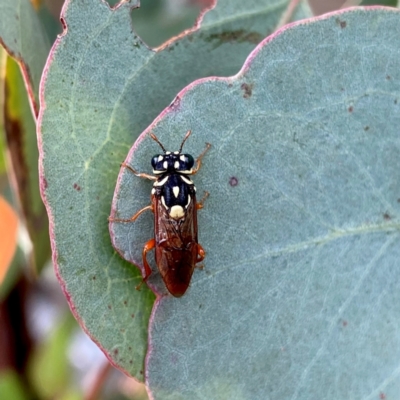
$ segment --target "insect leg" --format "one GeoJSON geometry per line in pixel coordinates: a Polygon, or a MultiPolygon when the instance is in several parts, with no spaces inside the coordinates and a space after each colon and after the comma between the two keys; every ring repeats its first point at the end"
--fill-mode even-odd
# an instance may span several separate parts
{"type": "Polygon", "coordinates": [[[209,196],[209,192],[205,191],[203,198],[198,202],[197,201],[196,208],[198,209],[202,209],[204,207],[204,203],[208,196],[209,196]]]}
{"type": "Polygon", "coordinates": [[[201,166],[202,159],[208,150],[210,149],[211,145],[210,143],[206,143],[206,147],[203,151],[199,156],[196,161],[196,167],[192,169],[192,174],[196,174],[200,168],[201,166]]]}
{"type": "Polygon", "coordinates": [[[147,261],[147,253],[154,248],[155,248],[156,242],[155,244],[155,239],[150,239],[145,245],[143,249],[142,255],[143,259],[143,263],[145,271],[145,275],[140,284],[136,286],[136,290],[140,290],[141,285],[148,279],[152,272],[152,271],[147,261]]]}
{"type": "MultiPolygon", "coordinates": [[[[197,244],[197,259],[196,263],[203,261],[205,257],[206,253],[202,246],[199,244],[197,244]]],[[[203,266],[199,266],[198,268],[203,269],[203,266]]]]}
{"type": "Polygon", "coordinates": [[[144,178],[151,180],[157,180],[157,177],[155,176],[144,173],[140,173],[135,170],[128,164],[124,162],[124,163],[121,164],[121,167],[124,167],[130,170],[134,175],[139,177],[144,178]]]}
{"type": "Polygon", "coordinates": [[[130,218],[128,219],[122,219],[109,217],[108,220],[108,221],[113,222],[123,222],[121,223],[128,222],[133,222],[145,211],[150,210],[154,212],[153,206],[152,204],[150,205],[145,207],[141,209],[130,218]]]}

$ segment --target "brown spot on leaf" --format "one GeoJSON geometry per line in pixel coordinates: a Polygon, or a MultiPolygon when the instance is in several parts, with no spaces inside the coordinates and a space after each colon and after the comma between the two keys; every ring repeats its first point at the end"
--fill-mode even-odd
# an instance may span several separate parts
{"type": "Polygon", "coordinates": [[[131,314],[131,318],[134,318],[136,316],[133,314],[131,314]]]}
{"type": "Polygon", "coordinates": [[[396,98],[394,101],[394,104],[397,104],[398,102],[398,100],[396,98]]]}
{"type": "Polygon", "coordinates": [[[386,398],[386,396],[384,392],[380,392],[379,397],[380,400],[385,400],[386,398]]]}
{"type": "Polygon", "coordinates": [[[364,131],[368,131],[369,130],[369,126],[365,126],[364,129],[364,131]]]}
{"type": "Polygon", "coordinates": [[[108,305],[108,309],[111,310],[112,308],[112,306],[110,305],[108,305]]]}
{"type": "Polygon", "coordinates": [[[94,275],[92,278],[92,280],[96,280],[96,276],[94,275]]]}
{"type": "Polygon", "coordinates": [[[254,84],[250,84],[244,83],[241,86],[241,88],[244,92],[243,96],[244,98],[248,98],[251,97],[252,94],[252,90],[254,86],[254,84]]]}
{"type": "Polygon", "coordinates": [[[354,109],[353,106],[351,106],[348,108],[348,112],[352,113],[354,109]]]}
{"type": "Polygon", "coordinates": [[[127,306],[127,301],[126,300],[123,302],[125,306],[126,304],[127,306]]]}
{"type": "Polygon", "coordinates": [[[236,177],[232,176],[229,180],[229,182],[230,186],[234,187],[238,185],[238,179],[236,177]]]}
{"type": "Polygon", "coordinates": [[[345,320],[342,321],[342,326],[345,327],[348,325],[348,322],[345,320]]]}
{"type": "Polygon", "coordinates": [[[119,351],[118,349],[114,349],[114,352],[113,350],[114,355],[118,355],[119,351]]]}
{"type": "Polygon", "coordinates": [[[343,21],[338,18],[337,17],[336,22],[342,29],[346,28],[347,24],[347,22],[345,21],[343,21]]]}
{"type": "Polygon", "coordinates": [[[391,78],[390,74],[389,76],[388,74],[386,77],[386,80],[390,80],[391,78]]]}
{"type": "Polygon", "coordinates": [[[74,183],[73,188],[78,191],[82,190],[81,189],[81,187],[76,183],[74,183]]]}
{"type": "Polygon", "coordinates": [[[387,220],[391,220],[391,216],[387,213],[384,213],[383,216],[384,219],[387,220]]]}

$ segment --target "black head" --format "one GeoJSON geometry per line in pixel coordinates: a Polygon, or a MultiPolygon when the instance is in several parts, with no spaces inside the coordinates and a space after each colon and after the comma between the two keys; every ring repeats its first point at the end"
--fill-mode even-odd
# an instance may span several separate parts
{"type": "Polygon", "coordinates": [[[152,158],[151,163],[153,169],[153,173],[156,174],[172,173],[176,172],[184,174],[191,174],[194,163],[194,158],[189,154],[185,154],[181,153],[184,144],[186,140],[190,135],[192,131],[188,131],[180,147],[179,151],[171,152],[166,150],[154,134],[150,134],[153,140],[154,140],[160,145],[164,152],[164,154],[157,154],[152,158]]]}

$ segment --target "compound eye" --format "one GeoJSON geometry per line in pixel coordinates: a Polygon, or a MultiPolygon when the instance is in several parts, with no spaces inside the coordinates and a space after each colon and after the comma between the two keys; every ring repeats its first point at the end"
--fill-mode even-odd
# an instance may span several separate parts
{"type": "Polygon", "coordinates": [[[184,154],[183,168],[181,169],[189,171],[193,167],[194,163],[194,158],[189,154],[184,154]]]}
{"type": "Polygon", "coordinates": [[[164,170],[163,166],[163,162],[164,158],[163,155],[156,155],[152,157],[151,163],[153,170],[157,171],[158,170],[164,170]]]}

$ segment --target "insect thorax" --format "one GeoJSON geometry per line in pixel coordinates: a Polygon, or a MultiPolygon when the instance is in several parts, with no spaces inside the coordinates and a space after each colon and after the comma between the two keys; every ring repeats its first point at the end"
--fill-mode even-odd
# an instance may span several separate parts
{"type": "Polygon", "coordinates": [[[196,189],[193,181],[186,176],[178,173],[164,174],[153,184],[152,194],[156,196],[167,211],[171,218],[176,219],[180,219],[184,217],[187,210],[194,198],[195,197],[196,189]]]}

